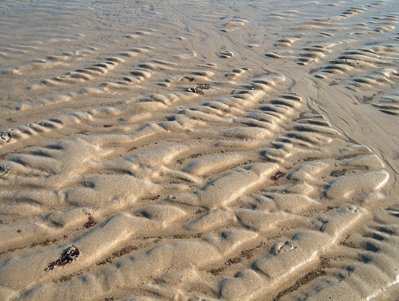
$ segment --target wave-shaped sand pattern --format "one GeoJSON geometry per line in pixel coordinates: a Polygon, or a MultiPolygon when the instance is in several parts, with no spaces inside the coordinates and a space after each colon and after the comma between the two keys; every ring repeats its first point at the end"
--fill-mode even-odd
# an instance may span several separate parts
{"type": "Polygon", "coordinates": [[[60,62],[53,62],[45,60],[42,60],[38,62],[34,62],[28,65],[19,66],[12,69],[8,69],[2,70],[2,73],[5,74],[16,75],[21,73],[22,72],[27,71],[44,70],[53,68],[69,66],[67,64],[60,62]]]}
{"type": "Polygon", "coordinates": [[[365,12],[367,9],[363,6],[356,7],[352,7],[346,10],[339,15],[325,18],[316,18],[312,20],[299,22],[299,24],[290,29],[297,30],[313,30],[324,29],[328,28],[334,30],[346,30],[346,28],[332,28],[331,26],[336,22],[340,22],[357,15],[357,14],[365,12]]]}
{"type": "MultiPolygon", "coordinates": [[[[113,151],[100,149],[111,142],[100,137],[92,139],[87,139],[68,140],[54,145],[50,145],[45,149],[34,150],[32,155],[19,155],[10,158],[9,162],[2,165],[7,167],[8,171],[4,179],[4,187],[12,188],[9,181],[15,182],[15,188],[27,185],[24,181],[15,181],[15,177],[24,177],[24,174],[35,174],[40,177],[46,176],[49,181],[48,185],[40,179],[36,184],[34,178],[28,180],[30,187],[43,187],[36,192],[2,192],[2,199],[20,199],[19,203],[23,203],[27,196],[38,206],[60,206],[61,204],[79,206],[75,209],[47,214],[45,218],[32,224],[20,225],[10,228],[5,226],[3,236],[7,238],[5,248],[20,247],[19,239],[15,235],[16,228],[27,237],[31,236],[30,241],[37,243],[38,238],[44,239],[49,236],[53,238],[63,234],[86,220],[88,211],[98,219],[113,212],[115,216],[106,220],[87,234],[76,238],[72,242],[83,254],[95,249],[97,256],[91,257],[85,260],[81,259],[79,269],[89,266],[110,255],[115,249],[123,247],[123,242],[134,236],[141,237],[131,232],[126,236],[127,225],[134,221],[134,229],[142,229],[148,236],[151,227],[155,227],[153,235],[159,235],[161,230],[166,231],[168,223],[178,220],[187,215],[187,209],[179,208],[175,204],[185,204],[195,208],[206,208],[210,211],[191,221],[185,218],[181,230],[189,231],[191,236],[205,235],[209,231],[225,226],[232,222],[239,223],[255,232],[244,232],[240,235],[223,231],[221,244],[218,248],[222,247],[226,238],[226,244],[237,247],[227,249],[218,255],[213,256],[212,262],[216,261],[218,257],[225,258],[238,247],[237,243],[242,242],[243,237],[250,241],[258,237],[257,233],[272,229],[276,223],[282,223],[292,220],[301,224],[308,223],[300,217],[291,216],[287,213],[269,213],[259,208],[255,211],[238,209],[227,210],[226,206],[237,201],[245,194],[271,181],[270,178],[283,167],[275,163],[255,163],[244,169],[240,168],[227,173],[212,181],[208,180],[205,186],[192,194],[172,194],[166,198],[164,202],[174,204],[158,207],[148,207],[148,200],[144,209],[135,208],[136,212],[145,213],[142,218],[116,213],[127,206],[131,206],[141,198],[145,197],[145,192],[150,190],[153,195],[162,193],[162,188],[156,184],[151,188],[145,185],[153,185],[149,179],[153,180],[159,177],[158,171],[162,171],[162,177],[172,175],[196,186],[205,182],[199,177],[198,168],[192,168],[196,165],[208,169],[208,173],[214,173],[215,169],[209,169],[211,161],[207,160],[199,163],[198,159],[188,165],[182,172],[170,170],[168,164],[175,162],[177,157],[189,151],[191,147],[186,146],[160,147],[146,152],[138,153],[121,161],[111,162],[107,161],[104,165],[92,162],[90,158],[97,158],[109,156],[113,151]],[[119,173],[129,171],[130,176],[121,175],[84,175],[85,170],[111,171],[119,173]],[[60,173],[56,176],[58,189],[56,194],[45,196],[47,193],[45,187],[54,187],[54,179],[48,178],[48,174],[60,173]],[[99,245],[101,233],[114,233],[115,244],[107,240],[105,245],[99,245]],[[154,166],[159,166],[160,162],[162,165],[151,172],[146,171],[140,176],[142,168],[154,166]],[[133,198],[122,187],[135,187],[133,198]],[[78,188],[67,189],[71,184],[80,182],[82,186],[78,188]],[[121,184],[111,189],[107,184],[115,181],[121,184]],[[275,222],[261,222],[270,215],[275,222]],[[121,232],[114,227],[123,224],[125,231],[121,232]],[[40,228],[35,231],[35,226],[43,224],[40,228]],[[106,199],[112,200],[108,206],[106,199]],[[156,225],[157,221],[163,221],[160,225],[156,225]],[[186,174],[194,171],[196,175],[186,174]],[[138,191],[142,191],[144,195],[140,195],[138,191]],[[44,204],[42,200],[48,200],[44,204]],[[149,219],[151,224],[145,221],[149,219]],[[93,145],[94,140],[97,146],[93,145]],[[71,179],[77,176],[76,180],[71,179]]],[[[291,116],[300,114],[294,112],[301,108],[301,98],[295,95],[288,94],[276,99],[271,99],[270,104],[260,106],[261,114],[248,116],[243,120],[203,117],[210,114],[205,112],[199,117],[200,123],[196,123],[196,132],[208,122],[216,123],[249,122],[254,126],[264,128],[278,130],[282,123],[288,124],[291,116]],[[263,123],[255,123],[260,118],[263,123]]],[[[298,139],[299,153],[295,147],[290,150],[297,155],[303,152],[303,148],[310,148],[311,153],[316,151],[319,147],[332,142],[330,137],[339,134],[324,123],[305,118],[302,123],[294,124],[295,131],[287,131],[288,139],[281,139],[286,144],[298,139]]],[[[270,91],[274,87],[273,80],[282,81],[283,77],[278,77],[253,81],[259,85],[253,90],[243,91],[239,94],[204,104],[216,106],[224,105],[224,111],[240,115],[241,111],[250,108],[265,96],[265,91],[270,91]],[[241,104],[232,101],[233,99],[241,100],[241,104]]],[[[18,284],[21,280],[13,276],[15,271],[22,269],[31,261],[41,262],[45,265],[46,258],[55,257],[67,246],[63,244],[47,252],[34,253],[23,258],[4,262],[2,269],[3,280],[13,284],[14,289],[18,289],[18,284]]],[[[328,169],[328,163],[320,168],[299,167],[286,178],[299,182],[285,188],[283,192],[289,200],[292,193],[306,196],[304,201],[316,205],[318,201],[306,200],[309,194],[304,192],[304,186],[309,191],[309,184],[302,182],[303,176],[308,177],[328,169]]],[[[162,127],[168,126],[169,130],[175,131],[180,128],[173,125],[178,119],[181,123],[189,125],[179,114],[174,117],[169,117],[170,121],[147,126],[132,133],[131,138],[112,137],[113,142],[117,140],[128,144],[144,136],[165,133],[162,127]]],[[[344,184],[337,183],[338,179],[327,185],[326,196],[330,195],[329,190],[338,189],[342,194],[345,190],[351,193],[367,194],[374,189],[379,189],[383,186],[386,179],[381,179],[376,175],[365,175],[369,180],[365,182],[364,188],[354,192],[351,186],[346,185],[347,180],[343,180],[344,184]]],[[[188,244],[171,244],[171,257],[176,251],[180,254],[189,254],[189,249],[196,250],[195,258],[198,258],[198,248],[204,248],[204,252],[209,253],[213,247],[213,243],[208,246],[208,238],[203,242],[188,244]]],[[[26,295],[47,294],[48,298],[60,298],[66,294],[67,298],[74,298],[65,291],[59,285],[54,289],[46,287],[43,293],[41,285],[26,295]]],[[[267,136],[243,132],[238,128],[227,129],[229,139],[234,137],[239,138],[263,140],[267,136]]],[[[153,249],[151,253],[139,255],[135,260],[140,266],[149,264],[155,254],[163,251],[167,245],[153,249]]],[[[43,271],[38,264],[38,269],[31,269],[33,276],[24,275],[24,282],[37,285],[46,280],[46,276],[37,281],[37,273],[43,273],[48,276],[48,271],[43,271]]],[[[186,265],[179,255],[182,268],[188,268],[193,262],[194,257],[187,255],[186,265]]],[[[217,166],[217,170],[235,166],[225,160],[226,163],[217,166]]],[[[129,270],[137,268],[135,263],[131,268],[127,261],[126,272],[118,271],[126,277],[129,270]]],[[[280,198],[276,195],[271,199],[277,199],[277,204],[284,204],[284,197],[280,198]]],[[[103,281],[96,276],[93,285],[104,285],[103,281]]],[[[268,152],[260,149],[259,153],[273,161],[268,152]]],[[[200,260],[195,266],[209,265],[208,260],[200,260]]],[[[236,161],[235,165],[249,159],[244,156],[236,161]]],[[[187,115],[187,111],[182,111],[183,115],[198,120],[197,116],[187,115]]],[[[226,130],[217,130],[218,135],[225,135],[226,130]]],[[[189,188],[184,184],[179,184],[179,190],[189,188]]],[[[216,142],[213,146],[219,149],[222,142],[216,142]]],[[[223,284],[221,292],[222,297],[227,288],[223,284]]],[[[74,290],[74,294],[82,294],[83,292],[74,290]]],[[[352,166],[363,166],[361,162],[352,166]]],[[[24,210],[30,210],[30,206],[25,206],[24,210]]],[[[297,210],[290,207],[289,212],[297,210]]],[[[283,165],[286,161],[279,160],[283,165]]],[[[151,272],[152,277],[157,276],[151,272]]],[[[9,211],[10,207],[4,208],[9,211]]],[[[265,207],[266,203],[261,201],[265,207]]]]}
{"type": "MultiPolygon", "coordinates": [[[[316,78],[327,79],[333,77],[344,80],[345,76],[352,75],[351,80],[346,87],[352,90],[360,93],[379,89],[378,95],[384,92],[380,90],[385,86],[392,86],[396,85],[398,77],[398,72],[397,68],[398,62],[398,47],[394,43],[389,45],[368,47],[350,50],[346,50],[335,59],[330,61],[330,64],[324,67],[321,72],[315,74],[316,78]],[[352,77],[357,74],[361,74],[360,76],[352,77]]],[[[389,104],[389,95],[381,98],[382,103],[373,103],[374,106],[378,108],[383,112],[395,115],[397,109],[395,104],[389,104]],[[386,101],[383,100],[387,97],[386,101]]],[[[368,94],[360,98],[368,102],[378,94],[374,92],[370,95],[368,94]]]]}
{"type": "Polygon", "coordinates": [[[356,78],[348,86],[349,89],[358,90],[363,89],[367,89],[373,86],[378,86],[386,84],[392,84],[398,77],[398,70],[395,68],[382,68],[384,69],[377,70],[369,73],[362,77],[356,78]]]}
{"type": "Polygon", "coordinates": [[[6,13],[0,22],[9,32],[19,18],[13,7],[18,7],[19,14],[44,19],[40,29],[16,35],[14,42],[5,33],[0,35],[5,40],[0,59],[7,60],[0,80],[1,113],[0,130],[0,300],[363,300],[394,297],[397,289],[398,234],[397,165],[396,138],[391,127],[399,114],[398,77],[398,48],[392,35],[398,19],[396,1],[367,1],[357,6],[343,1],[295,2],[199,2],[187,3],[170,1],[94,3],[75,1],[63,11],[61,3],[33,8],[29,2],[1,3],[6,13]],[[54,33],[44,34],[42,29],[54,23],[54,33]]]}
{"type": "MultiPolygon", "coordinates": [[[[330,49],[336,46],[351,43],[355,40],[341,40],[341,41],[316,44],[309,47],[303,47],[303,51],[299,52],[297,56],[293,55],[283,55],[286,53],[279,51],[281,52],[273,52],[264,54],[268,57],[283,59],[292,58],[297,59],[299,65],[306,65],[317,62],[321,59],[325,57],[332,52],[330,49]]],[[[294,54],[291,50],[288,54],[294,54]]],[[[279,42],[276,46],[280,46],[279,42]]],[[[290,46],[292,45],[287,45],[290,46]]]]}
{"type": "MultiPolygon", "coordinates": [[[[86,87],[76,92],[70,92],[65,95],[59,95],[50,97],[36,102],[30,105],[21,105],[16,108],[18,110],[24,110],[37,107],[52,105],[69,101],[73,98],[82,95],[103,93],[113,89],[136,89],[143,80],[149,78],[151,74],[150,73],[137,70],[139,71],[131,71],[131,74],[135,77],[127,76],[123,77],[123,80],[116,83],[112,83],[108,82],[102,83],[97,87],[86,87]]],[[[72,72],[67,72],[64,76],[59,76],[49,79],[42,80],[39,85],[33,85],[28,88],[35,90],[45,87],[54,87],[62,86],[66,84],[82,84],[93,80],[97,77],[104,76],[120,64],[125,62],[124,58],[115,56],[106,58],[106,61],[102,63],[97,63],[91,66],[76,70],[72,72]]],[[[136,55],[139,53],[147,53],[149,50],[154,48],[150,46],[145,46],[142,48],[132,49],[136,55]]],[[[51,56],[50,60],[58,60],[51,56]]],[[[67,53],[63,53],[67,56],[71,56],[67,53]]],[[[86,53],[92,51],[88,50],[86,53]]]]}
{"type": "MultiPolygon", "coordinates": [[[[30,43],[23,45],[12,45],[9,47],[4,48],[2,52],[1,53],[2,56],[14,55],[19,54],[29,54],[31,50],[36,52],[39,50],[39,46],[44,44],[53,43],[60,43],[70,42],[74,39],[82,38],[83,34],[77,34],[77,35],[70,39],[51,39],[43,41],[30,42],[30,43]],[[37,46],[31,46],[33,45],[39,45],[37,46]]],[[[17,71],[13,71],[16,72],[11,74],[18,74],[17,71]]],[[[23,71],[25,70],[21,70],[19,71],[23,71]]],[[[18,67],[14,68],[17,69],[18,67]]]]}
{"type": "Polygon", "coordinates": [[[384,292],[392,288],[397,283],[396,272],[397,258],[391,251],[394,246],[397,242],[397,231],[396,222],[392,215],[396,217],[396,213],[397,206],[392,206],[386,211],[381,213],[381,219],[384,218],[386,222],[380,222],[367,229],[367,232],[362,239],[349,239],[343,247],[350,253],[359,253],[359,261],[355,263],[346,264],[339,270],[335,272],[339,275],[340,281],[336,278],[323,275],[323,280],[311,285],[307,285],[301,289],[304,296],[307,300],[331,299],[333,295],[335,300],[345,300],[349,294],[356,300],[360,300],[376,292],[375,295],[381,295],[385,298],[389,298],[384,292]],[[364,278],[363,274],[369,274],[373,281],[364,278]],[[302,290],[308,290],[305,294],[302,290]]]}
{"type": "Polygon", "coordinates": [[[398,106],[399,100],[399,92],[397,92],[391,95],[382,97],[379,101],[379,103],[373,103],[372,105],[379,109],[382,112],[389,114],[395,115],[399,115],[399,104],[398,106]]]}

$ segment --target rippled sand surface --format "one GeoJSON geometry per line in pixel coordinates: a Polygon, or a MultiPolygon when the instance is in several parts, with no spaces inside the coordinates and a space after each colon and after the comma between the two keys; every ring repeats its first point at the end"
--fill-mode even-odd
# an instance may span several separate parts
{"type": "Polygon", "coordinates": [[[256,2],[216,0],[202,1],[0,1],[0,300],[238,300],[395,300],[399,294],[399,118],[399,1],[260,1],[256,2]]]}

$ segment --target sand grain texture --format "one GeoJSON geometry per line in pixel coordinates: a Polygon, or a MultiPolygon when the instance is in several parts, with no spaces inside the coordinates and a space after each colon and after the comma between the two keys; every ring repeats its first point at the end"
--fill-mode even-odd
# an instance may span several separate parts
{"type": "Polygon", "coordinates": [[[399,49],[397,28],[399,5],[398,1],[289,1],[134,1],[79,1],[5,1],[1,2],[0,67],[0,300],[373,300],[396,300],[399,295],[399,198],[399,134],[399,49]]]}

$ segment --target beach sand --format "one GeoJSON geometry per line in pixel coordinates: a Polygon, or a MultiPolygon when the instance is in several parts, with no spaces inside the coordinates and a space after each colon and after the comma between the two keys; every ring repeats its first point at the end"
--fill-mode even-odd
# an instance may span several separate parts
{"type": "Polygon", "coordinates": [[[336,1],[233,1],[221,0],[187,1],[94,1],[1,1],[0,7],[0,300],[396,300],[399,296],[399,118],[399,1],[358,0],[336,1]]]}

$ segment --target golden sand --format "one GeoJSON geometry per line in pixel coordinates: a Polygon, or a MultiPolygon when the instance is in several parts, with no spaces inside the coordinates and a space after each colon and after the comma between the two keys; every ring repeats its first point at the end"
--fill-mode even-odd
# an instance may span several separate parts
{"type": "Polygon", "coordinates": [[[398,31],[399,1],[258,1],[89,1],[1,1],[0,9],[0,300],[303,300],[396,300],[399,275],[399,124],[399,36],[398,31]]]}

